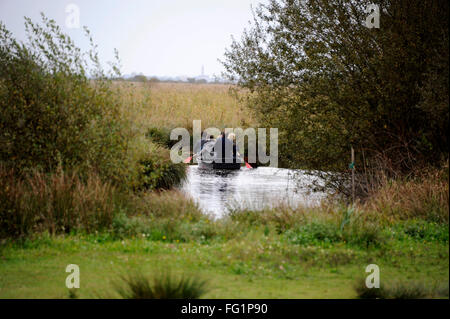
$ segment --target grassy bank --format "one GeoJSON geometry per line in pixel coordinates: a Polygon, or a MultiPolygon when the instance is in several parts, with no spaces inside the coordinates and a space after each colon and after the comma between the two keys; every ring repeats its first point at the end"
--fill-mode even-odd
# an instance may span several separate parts
{"type": "MultiPolygon", "coordinates": [[[[372,201],[351,208],[334,204],[313,208],[299,208],[294,210],[282,207],[264,211],[234,211],[221,220],[215,220],[201,213],[195,204],[175,191],[133,194],[121,199],[125,204],[111,211],[111,219],[101,227],[89,228],[93,219],[85,225],[82,219],[68,231],[58,231],[51,234],[53,227],[43,227],[17,239],[3,238],[0,247],[0,298],[65,298],[70,295],[64,284],[66,276],[65,266],[72,263],[80,266],[81,286],[76,295],[81,298],[120,297],[115,287],[122,275],[138,271],[146,276],[153,276],[163,269],[171,269],[175,274],[197,277],[208,282],[208,288],[202,298],[350,298],[367,297],[390,298],[448,298],[449,255],[448,201],[443,201],[430,212],[429,207],[434,197],[421,201],[421,206],[406,206],[401,210],[397,201],[385,202],[383,209],[377,210],[372,201]],[[365,269],[368,264],[377,264],[380,268],[382,290],[377,294],[366,293],[360,282],[367,276],[365,269]]],[[[401,198],[406,202],[410,202],[427,187],[425,180],[408,186],[410,197],[403,193],[401,198]]],[[[387,185],[391,191],[391,198],[397,198],[405,185],[391,185],[387,185]]],[[[92,211],[91,216],[94,220],[104,215],[92,211]]],[[[434,195],[443,196],[447,188],[443,187],[434,195]]],[[[374,195],[375,204],[381,198],[374,195]]]]}
{"type": "MultiPolygon", "coordinates": [[[[391,239],[381,246],[368,248],[342,241],[330,242],[313,231],[309,235],[316,237],[314,242],[302,244],[285,235],[259,227],[253,227],[227,240],[217,237],[205,241],[202,237],[188,242],[163,239],[157,240],[141,236],[119,240],[115,240],[101,235],[52,237],[44,236],[19,243],[3,243],[0,255],[0,298],[65,298],[69,296],[64,284],[66,276],[65,269],[66,265],[74,263],[80,266],[81,286],[76,292],[80,298],[118,297],[113,284],[125,273],[140,270],[143,274],[150,275],[160,270],[170,268],[176,273],[194,274],[208,281],[209,291],[202,297],[209,298],[355,298],[359,296],[354,288],[360,278],[366,277],[365,268],[368,264],[375,263],[380,267],[382,284],[400,282],[406,285],[421,283],[428,292],[436,288],[443,292],[439,295],[426,295],[426,297],[445,297],[445,288],[442,283],[448,282],[448,241],[433,239],[433,234],[424,239],[409,235],[400,225],[391,229],[391,239]]],[[[441,232],[448,232],[448,227],[441,232]]]]}

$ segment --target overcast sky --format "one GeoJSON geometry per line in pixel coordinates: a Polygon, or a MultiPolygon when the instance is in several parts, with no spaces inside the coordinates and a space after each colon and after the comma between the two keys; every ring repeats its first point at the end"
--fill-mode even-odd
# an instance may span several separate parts
{"type": "Polygon", "coordinates": [[[223,69],[217,59],[222,58],[225,50],[231,43],[231,34],[238,40],[251,19],[251,5],[255,6],[263,0],[102,0],[59,1],[55,0],[0,0],[0,19],[18,39],[25,40],[24,15],[35,21],[40,21],[40,12],[44,12],[49,18],[54,19],[63,29],[84,50],[88,49],[87,41],[83,38],[83,28],[68,28],[76,23],[73,10],[68,4],[75,4],[79,10],[79,21],[81,26],[88,26],[98,46],[98,50],[102,61],[111,61],[113,57],[113,49],[118,48],[122,64],[122,74],[142,72],[146,75],[171,76],[183,75],[194,76],[200,75],[202,64],[207,75],[219,75],[223,69]]]}

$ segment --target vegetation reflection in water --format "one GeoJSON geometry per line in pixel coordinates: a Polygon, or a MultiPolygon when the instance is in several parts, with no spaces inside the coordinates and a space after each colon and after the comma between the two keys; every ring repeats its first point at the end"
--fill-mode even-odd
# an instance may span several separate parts
{"type": "Polygon", "coordinates": [[[303,172],[305,171],[268,167],[261,167],[254,169],[241,168],[237,171],[213,170],[202,170],[193,165],[189,167],[186,180],[181,189],[196,201],[202,210],[212,214],[216,217],[221,217],[231,209],[250,209],[257,210],[282,205],[288,205],[294,208],[300,204],[309,206],[318,204],[325,194],[317,192],[311,192],[308,186],[318,179],[303,172]]]}

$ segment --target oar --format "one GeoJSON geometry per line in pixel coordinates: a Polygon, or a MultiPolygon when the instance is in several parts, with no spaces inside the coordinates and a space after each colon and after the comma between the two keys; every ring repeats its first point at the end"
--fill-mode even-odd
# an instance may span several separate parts
{"type": "Polygon", "coordinates": [[[199,153],[195,153],[197,154],[193,154],[193,155],[189,157],[184,160],[184,163],[188,163],[186,164],[190,163],[191,159],[194,157],[198,156],[199,153]]]}
{"type": "Polygon", "coordinates": [[[244,160],[246,168],[248,168],[252,169],[253,167],[247,162],[246,162],[244,157],[238,152],[237,151],[237,155],[241,157],[242,160],[244,160]]]}
{"type": "Polygon", "coordinates": [[[184,164],[185,163],[189,164],[193,156],[191,156],[187,158],[184,160],[184,164]]]}

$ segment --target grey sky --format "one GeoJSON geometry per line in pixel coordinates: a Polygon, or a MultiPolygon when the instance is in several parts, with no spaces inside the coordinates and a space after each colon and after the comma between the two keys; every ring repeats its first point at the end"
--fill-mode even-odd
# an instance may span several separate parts
{"type": "Polygon", "coordinates": [[[0,0],[0,20],[22,41],[25,37],[23,16],[31,17],[34,21],[40,21],[40,12],[44,12],[49,18],[53,18],[75,41],[82,49],[87,49],[87,42],[84,38],[82,28],[66,28],[67,15],[66,10],[68,4],[76,4],[80,10],[80,26],[86,25],[92,33],[102,61],[113,60],[113,49],[117,47],[122,63],[122,73],[141,72],[147,75],[171,76],[182,75],[194,76],[200,74],[202,65],[204,65],[205,73],[219,75],[223,69],[217,59],[222,57],[225,50],[231,43],[231,35],[238,39],[252,17],[250,5],[256,6],[262,0],[146,0],[74,0],[70,1],[44,0],[0,0]]]}

